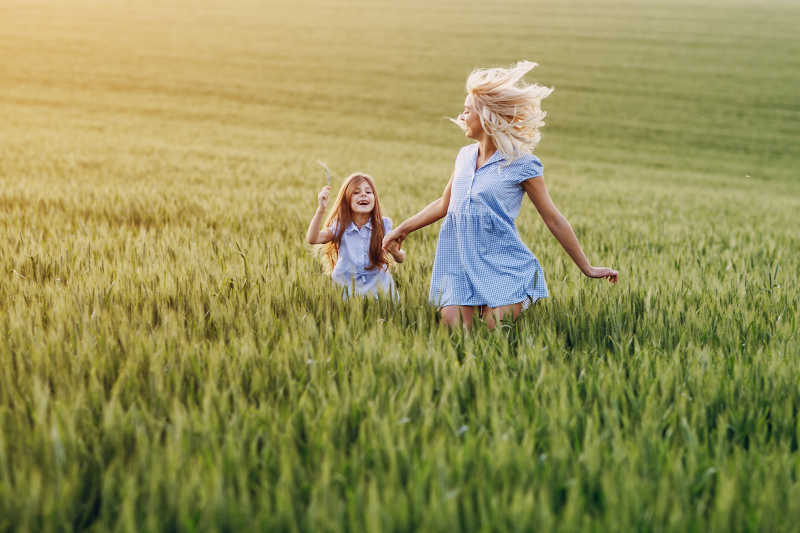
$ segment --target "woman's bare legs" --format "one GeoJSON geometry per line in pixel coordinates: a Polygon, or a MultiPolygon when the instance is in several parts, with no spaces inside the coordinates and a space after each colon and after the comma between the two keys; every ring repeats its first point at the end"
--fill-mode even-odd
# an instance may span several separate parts
{"type": "MultiPolygon", "coordinates": [[[[474,308],[470,306],[459,306],[458,305],[441,307],[440,312],[442,322],[452,328],[460,324],[466,329],[470,329],[472,325],[474,314],[474,308]]],[[[494,308],[487,306],[480,307],[480,315],[484,320],[491,331],[496,327],[497,323],[502,321],[504,317],[511,316],[515,321],[519,316],[522,309],[522,302],[494,308]]]]}
{"type": "Polygon", "coordinates": [[[496,327],[497,323],[502,321],[503,318],[510,315],[515,321],[519,316],[522,309],[522,302],[494,308],[487,306],[481,306],[481,316],[485,321],[489,329],[492,330],[496,327]]]}
{"type": "Polygon", "coordinates": [[[455,305],[451,306],[441,307],[440,312],[442,323],[452,328],[462,323],[465,329],[470,329],[471,327],[474,313],[474,308],[470,306],[462,306],[455,305]]]}

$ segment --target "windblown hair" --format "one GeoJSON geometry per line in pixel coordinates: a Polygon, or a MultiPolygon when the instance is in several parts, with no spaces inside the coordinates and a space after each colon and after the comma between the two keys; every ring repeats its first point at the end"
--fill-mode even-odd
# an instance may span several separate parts
{"type": "Polygon", "coordinates": [[[323,252],[327,259],[331,270],[335,267],[343,234],[353,220],[353,214],[351,208],[351,199],[356,189],[362,182],[366,181],[372,189],[374,197],[374,207],[370,215],[370,221],[372,227],[369,250],[370,263],[367,270],[387,267],[388,263],[385,254],[382,249],[382,243],[385,232],[378,194],[373,179],[367,174],[357,171],[346,178],[339,191],[331,213],[325,223],[325,227],[333,233],[333,239],[324,246],[323,252]]]}
{"type": "MultiPolygon", "coordinates": [[[[542,137],[539,128],[543,127],[546,114],[541,108],[541,101],[552,93],[553,89],[536,84],[525,84],[521,79],[538,64],[528,61],[520,61],[512,68],[475,69],[467,78],[466,89],[469,101],[479,116],[483,130],[491,137],[497,149],[511,161],[517,159],[527,153],[531,153],[542,137]]],[[[450,119],[463,130],[467,127],[461,119],[450,119]]]]}

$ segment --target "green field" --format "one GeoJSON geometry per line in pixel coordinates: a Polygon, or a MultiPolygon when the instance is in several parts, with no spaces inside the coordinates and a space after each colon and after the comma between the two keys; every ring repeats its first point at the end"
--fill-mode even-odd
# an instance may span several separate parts
{"type": "Polygon", "coordinates": [[[800,215],[800,5],[796,1],[478,2],[427,1],[133,2],[0,0],[0,427],[0,531],[259,531],[688,531],[800,531],[800,215]],[[359,169],[375,177],[384,213],[398,223],[441,194],[459,147],[469,142],[446,118],[462,111],[465,78],[474,66],[511,65],[521,58],[541,63],[527,79],[556,88],[543,105],[550,115],[538,151],[553,200],[571,223],[591,263],[620,269],[619,285],[583,278],[527,201],[517,222],[522,237],[543,264],[552,296],[500,329],[449,333],[426,301],[439,224],[415,233],[406,241],[407,262],[392,269],[403,299],[343,302],[304,237],[324,177],[315,161],[324,159],[340,178],[359,169]]]}

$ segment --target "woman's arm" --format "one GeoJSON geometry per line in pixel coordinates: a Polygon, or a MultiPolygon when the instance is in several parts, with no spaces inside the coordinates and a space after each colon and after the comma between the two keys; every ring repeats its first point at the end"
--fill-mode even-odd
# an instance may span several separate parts
{"type": "Polygon", "coordinates": [[[421,228],[431,224],[439,220],[445,216],[450,202],[450,196],[453,178],[452,174],[441,196],[442,197],[436,199],[416,214],[404,221],[384,237],[383,244],[383,248],[388,251],[396,247],[391,243],[395,243],[398,250],[402,243],[409,234],[421,228]]]}
{"type": "Polygon", "coordinates": [[[326,230],[320,231],[321,222],[327,207],[330,190],[330,186],[326,186],[318,193],[318,206],[317,210],[312,218],[307,230],[306,241],[310,244],[324,244],[330,242],[333,237],[330,231],[326,230]]]}
{"type": "Polygon", "coordinates": [[[539,213],[548,228],[581,271],[588,277],[597,278],[607,278],[610,282],[616,283],[618,279],[618,272],[612,269],[604,267],[593,267],[588,261],[582,250],[571,226],[567,220],[558,210],[554,204],[547,190],[543,177],[537,177],[523,181],[522,186],[539,213]]]}

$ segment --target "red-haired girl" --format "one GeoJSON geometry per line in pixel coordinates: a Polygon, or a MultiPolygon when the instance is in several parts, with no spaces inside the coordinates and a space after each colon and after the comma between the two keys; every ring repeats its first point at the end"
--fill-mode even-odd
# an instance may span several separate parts
{"type": "MultiPolygon", "coordinates": [[[[324,186],[318,194],[318,208],[308,227],[306,239],[309,244],[325,244],[324,253],[331,267],[333,280],[347,289],[347,295],[358,294],[376,294],[381,290],[391,294],[394,290],[393,280],[388,270],[387,258],[382,247],[383,236],[392,230],[391,219],[382,216],[377,191],[372,178],[366,174],[358,172],[349,176],[341,186],[331,213],[325,223],[325,229],[320,230],[320,223],[327,207],[331,186],[324,186]]],[[[387,250],[398,263],[403,263],[406,254],[395,245],[387,250]]]]}

